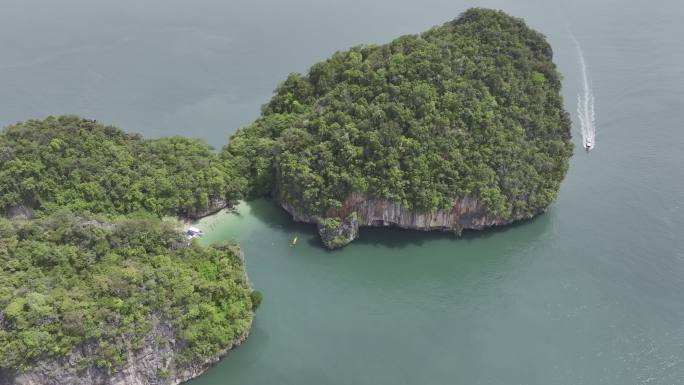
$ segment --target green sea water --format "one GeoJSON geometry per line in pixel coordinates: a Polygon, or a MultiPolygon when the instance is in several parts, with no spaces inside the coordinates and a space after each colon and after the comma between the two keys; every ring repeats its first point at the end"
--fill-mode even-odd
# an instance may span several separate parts
{"type": "Polygon", "coordinates": [[[453,235],[385,229],[362,229],[361,238],[342,250],[329,252],[322,249],[313,226],[292,223],[286,213],[266,199],[239,204],[237,214],[222,213],[202,220],[199,225],[208,232],[201,243],[238,239],[244,250],[250,280],[265,296],[248,340],[191,385],[358,384],[579,385],[684,384],[684,64],[684,5],[674,0],[485,1],[437,0],[413,1],[254,0],[136,1],[101,2],[81,0],[0,0],[0,124],[58,113],[76,113],[152,136],[179,134],[202,137],[218,149],[233,130],[255,119],[276,84],[292,71],[300,71],[338,50],[362,43],[383,43],[401,34],[419,32],[453,18],[470,6],[497,7],[522,18],[549,37],[561,72],[567,109],[573,114],[576,151],[557,201],[537,219],[502,229],[453,235]],[[589,154],[583,151],[575,112],[577,95],[582,92],[580,64],[570,31],[582,46],[596,110],[596,149],[589,154]]]}

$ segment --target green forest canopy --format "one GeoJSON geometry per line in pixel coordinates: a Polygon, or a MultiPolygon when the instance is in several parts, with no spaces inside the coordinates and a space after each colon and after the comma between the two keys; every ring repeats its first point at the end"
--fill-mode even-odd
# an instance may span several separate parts
{"type": "Polygon", "coordinates": [[[236,200],[245,187],[236,185],[213,149],[200,140],[175,137],[147,140],[116,128],[74,116],[62,116],[29,121],[10,126],[0,132],[0,214],[7,214],[14,208],[24,206],[34,209],[37,219],[0,219],[0,369],[25,369],[39,359],[66,356],[83,344],[96,347],[96,353],[79,364],[82,369],[94,366],[115,370],[123,364],[132,350],[140,349],[154,322],[160,321],[171,325],[182,351],[176,358],[179,365],[215,356],[247,333],[261,294],[250,289],[239,250],[235,245],[204,247],[188,242],[178,223],[159,220],[162,215],[190,216],[207,208],[210,199],[236,200]]]}
{"type": "Polygon", "coordinates": [[[65,356],[81,342],[98,341],[98,352],[87,365],[113,368],[125,361],[127,350],[116,337],[127,335],[138,349],[154,315],[171,322],[186,345],[178,360],[189,360],[216,354],[246,332],[260,295],[250,290],[236,245],[204,248],[192,243],[188,247],[175,226],[158,218],[164,215],[184,215],[205,210],[212,199],[236,200],[243,196],[277,193],[279,198],[295,204],[316,215],[340,206],[349,192],[360,192],[422,210],[450,207],[456,197],[475,197],[494,215],[523,217],[535,214],[552,202],[566,173],[572,149],[569,120],[560,95],[560,77],[552,60],[552,50],[542,35],[528,28],[522,21],[498,11],[471,9],[455,20],[421,34],[403,36],[385,45],[357,46],[312,66],[307,75],[291,74],[278,88],[257,121],[236,133],[218,155],[203,141],[178,137],[151,140],[72,115],[18,123],[0,132],[0,215],[22,205],[37,209],[38,220],[0,219],[0,368],[24,368],[40,357],[65,356]]]}
{"type": "Polygon", "coordinates": [[[153,219],[139,219],[78,216],[66,210],[59,210],[52,215],[36,220],[0,220],[0,368],[24,369],[38,358],[66,356],[81,343],[95,341],[96,353],[78,365],[84,368],[94,365],[111,369],[125,362],[130,350],[142,349],[144,339],[156,318],[174,327],[178,345],[184,347],[177,359],[179,365],[205,357],[212,357],[230,346],[234,340],[245,335],[251,323],[253,305],[241,255],[235,245],[204,247],[191,243],[187,248],[184,234],[178,232],[176,223],[153,219]]]}
{"type": "Polygon", "coordinates": [[[421,34],[402,36],[385,45],[357,46],[312,66],[307,75],[292,74],[279,86],[270,102],[263,107],[261,117],[251,125],[235,133],[220,155],[225,164],[242,178],[238,185],[247,185],[249,195],[260,195],[277,192],[280,199],[296,204],[312,214],[321,216],[327,209],[340,207],[350,192],[364,192],[373,197],[399,202],[404,206],[424,210],[451,207],[456,197],[476,197],[493,215],[523,217],[534,215],[552,202],[566,173],[572,150],[569,115],[563,108],[560,77],[552,60],[552,50],[543,35],[528,28],[522,20],[511,17],[500,11],[471,9],[455,20],[421,34]]]}
{"type": "Polygon", "coordinates": [[[241,179],[231,177],[213,149],[201,140],[185,138],[178,136],[144,141],[140,135],[127,133],[117,128],[74,116],[61,116],[38,120],[31,120],[7,127],[0,134],[0,213],[16,206],[23,205],[49,212],[66,207],[76,211],[123,214],[139,211],[151,212],[159,215],[185,215],[207,209],[210,199],[237,200],[244,187],[234,184],[241,179]]]}

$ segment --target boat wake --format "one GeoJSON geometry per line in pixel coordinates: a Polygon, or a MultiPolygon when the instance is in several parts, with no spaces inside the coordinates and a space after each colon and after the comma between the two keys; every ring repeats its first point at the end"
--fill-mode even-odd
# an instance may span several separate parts
{"type": "Polygon", "coordinates": [[[583,147],[588,151],[595,147],[595,123],[594,100],[594,96],[592,91],[587,73],[587,68],[582,49],[578,41],[572,33],[569,34],[574,43],[578,52],[581,67],[582,83],[582,92],[578,93],[577,112],[580,123],[582,137],[583,147]]]}

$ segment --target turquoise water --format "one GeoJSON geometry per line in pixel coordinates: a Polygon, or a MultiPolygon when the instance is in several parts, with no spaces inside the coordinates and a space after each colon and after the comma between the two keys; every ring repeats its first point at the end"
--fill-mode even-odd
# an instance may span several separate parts
{"type": "MultiPolygon", "coordinates": [[[[678,291],[668,287],[672,282],[681,282],[681,269],[663,273],[656,279],[646,279],[656,272],[643,269],[658,262],[647,258],[649,245],[639,246],[644,238],[636,236],[622,248],[615,240],[602,240],[593,226],[578,230],[586,220],[582,211],[561,216],[562,201],[545,215],[524,224],[485,233],[467,233],[461,238],[440,234],[381,229],[364,229],[361,239],[341,251],[329,252],[322,250],[313,226],[293,224],[285,213],[265,199],[239,205],[239,215],[223,214],[203,220],[199,225],[209,232],[202,242],[216,242],[238,238],[246,252],[251,280],[266,296],[248,341],[230,356],[191,384],[293,384],[297,383],[514,384],[649,383],[649,379],[659,379],[661,383],[678,383],[682,375],[682,356],[684,340],[678,291]],[[299,238],[296,246],[289,246],[295,236],[299,238]],[[565,240],[554,245],[553,239],[565,240]]],[[[620,242],[631,239],[627,233],[620,242]]]]}
{"type": "Polygon", "coordinates": [[[577,149],[557,200],[544,216],[500,230],[453,235],[382,229],[363,229],[359,241],[337,252],[323,251],[312,226],[293,223],[283,211],[264,199],[239,205],[239,215],[219,215],[201,221],[208,233],[203,242],[237,238],[245,250],[250,279],[265,295],[249,340],[191,385],[255,384],[504,384],[537,385],[560,384],[684,384],[684,167],[682,116],[684,109],[684,6],[675,1],[510,1],[309,1],[162,1],[138,2],[124,0],[106,5],[84,0],[0,0],[0,45],[0,124],[55,113],[77,113],[154,136],[177,134],[200,136],[219,148],[234,129],[254,119],[277,82],[338,50],[361,43],[380,43],[404,33],[418,32],[448,20],[472,5],[502,8],[547,34],[563,77],[566,105],[575,120],[576,98],[582,87],[579,59],[568,31],[573,31],[583,50],[596,105],[596,149],[588,154],[581,150],[578,124],[573,129],[577,149]]]}

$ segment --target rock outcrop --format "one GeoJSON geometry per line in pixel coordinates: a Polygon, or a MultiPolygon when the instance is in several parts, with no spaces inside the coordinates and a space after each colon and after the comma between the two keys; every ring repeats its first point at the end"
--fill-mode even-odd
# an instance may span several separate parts
{"type": "Polygon", "coordinates": [[[320,237],[325,246],[330,249],[334,249],[342,247],[348,244],[358,237],[359,229],[359,221],[356,214],[352,213],[341,220],[337,218],[329,218],[325,220],[319,220],[317,224],[320,237]]]}
{"type": "Polygon", "coordinates": [[[35,216],[34,210],[30,207],[26,205],[16,205],[18,206],[13,206],[8,209],[6,216],[11,219],[31,219],[35,216]]]}
{"type": "Polygon", "coordinates": [[[291,203],[281,201],[281,205],[297,222],[313,223],[317,224],[320,236],[325,246],[331,249],[342,247],[359,237],[359,227],[366,226],[393,226],[401,228],[428,231],[434,230],[441,231],[450,231],[460,234],[463,229],[484,229],[489,227],[509,224],[515,221],[525,219],[530,217],[513,217],[507,218],[490,215],[476,199],[466,197],[455,199],[451,209],[443,209],[424,212],[403,207],[398,203],[385,200],[372,198],[362,193],[352,193],[347,196],[342,207],[338,209],[331,209],[322,216],[309,215],[291,203]]]}
{"type": "Polygon", "coordinates": [[[209,200],[207,208],[203,210],[198,210],[194,208],[190,208],[182,214],[183,217],[188,219],[195,220],[211,215],[229,206],[229,202],[226,200],[221,198],[211,197],[209,200]]]}
{"type": "Polygon", "coordinates": [[[184,344],[177,339],[174,328],[170,321],[162,321],[153,316],[151,329],[137,349],[133,346],[133,342],[128,337],[120,337],[127,348],[127,357],[122,366],[110,368],[98,367],[98,362],[93,362],[92,358],[97,350],[97,340],[82,344],[66,357],[58,359],[41,359],[23,372],[0,369],[0,384],[11,385],[174,385],[187,381],[201,374],[230,350],[239,345],[246,339],[247,335],[241,336],[218,355],[193,361],[186,365],[178,365],[176,359],[184,344]]]}

